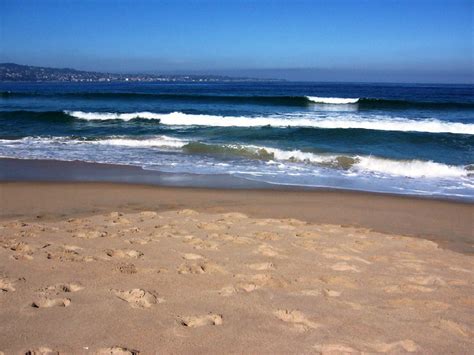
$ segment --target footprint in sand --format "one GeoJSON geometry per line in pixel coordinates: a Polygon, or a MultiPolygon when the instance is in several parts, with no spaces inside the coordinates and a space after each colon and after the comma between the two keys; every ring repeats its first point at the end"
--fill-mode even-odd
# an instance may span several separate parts
{"type": "Polygon", "coordinates": [[[139,227],[131,227],[133,228],[123,229],[122,231],[122,235],[129,234],[134,234],[138,233],[142,231],[139,227]]]}
{"type": "Polygon", "coordinates": [[[93,230],[89,231],[80,231],[72,235],[76,238],[89,239],[93,239],[97,238],[106,237],[108,234],[108,232],[104,231],[99,231],[93,230]]]}
{"type": "Polygon", "coordinates": [[[416,310],[427,309],[434,313],[437,312],[443,312],[452,307],[451,305],[440,301],[430,300],[419,300],[407,298],[401,298],[397,299],[388,300],[387,303],[389,306],[397,308],[405,308],[403,309],[410,308],[416,310]]]}
{"type": "Polygon", "coordinates": [[[112,258],[131,258],[136,259],[140,258],[144,255],[142,252],[134,250],[116,249],[114,250],[108,250],[106,251],[106,255],[112,258]]]}
{"type": "Polygon", "coordinates": [[[303,290],[297,293],[296,294],[304,296],[314,296],[312,297],[324,295],[326,297],[339,297],[342,293],[338,291],[327,289],[320,290],[316,289],[311,289],[307,290],[303,290]]]}
{"type": "Polygon", "coordinates": [[[143,217],[147,218],[151,218],[151,219],[157,216],[158,215],[157,212],[151,211],[142,211],[141,213],[140,211],[140,216],[143,217]]]}
{"type": "Polygon", "coordinates": [[[289,219],[283,219],[279,221],[282,223],[286,223],[287,225],[294,226],[304,226],[309,224],[305,221],[300,220],[292,218],[287,218],[289,219]]]}
{"type": "Polygon", "coordinates": [[[224,287],[218,291],[218,294],[224,297],[228,297],[240,292],[250,293],[263,287],[264,284],[260,284],[253,282],[249,282],[241,281],[243,282],[239,282],[234,286],[228,286],[224,287]]]}
{"type": "Polygon", "coordinates": [[[367,265],[369,265],[373,263],[360,257],[354,256],[337,254],[333,253],[329,253],[325,252],[325,253],[321,254],[325,257],[329,259],[333,259],[347,261],[355,261],[363,263],[367,265]]]}
{"type": "Polygon", "coordinates": [[[446,281],[445,281],[440,277],[432,275],[428,276],[416,276],[408,277],[407,279],[408,281],[419,285],[426,286],[444,286],[446,285],[446,281]]]}
{"type": "Polygon", "coordinates": [[[79,283],[59,283],[59,284],[48,286],[40,290],[42,292],[53,292],[57,293],[66,292],[64,293],[76,292],[84,289],[84,287],[79,283]]]}
{"type": "Polygon", "coordinates": [[[91,256],[84,256],[80,255],[81,247],[69,245],[65,245],[57,248],[53,251],[47,252],[47,258],[51,260],[68,261],[80,262],[81,261],[89,262],[95,260],[95,258],[91,256]]]}
{"type": "Polygon", "coordinates": [[[199,250],[203,249],[208,250],[217,250],[219,244],[216,242],[208,240],[205,240],[191,236],[186,236],[184,242],[185,242],[191,245],[196,249],[199,250]]]}
{"type": "Polygon", "coordinates": [[[359,273],[360,271],[356,266],[348,264],[344,262],[339,262],[341,263],[337,263],[331,266],[331,269],[335,271],[346,271],[355,272],[359,273]]]}
{"type": "Polygon", "coordinates": [[[286,258],[286,256],[281,255],[279,250],[267,244],[261,244],[257,249],[255,253],[262,254],[260,255],[271,257],[282,258],[286,258]]]}
{"type": "Polygon", "coordinates": [[[120,264],[117,268],[120,273],[127,274],[134,274],[138,272],[136,266],[133,264],[129,264],[125,263],[124,264],[120,264]]]}
{"type": "Polygon", "coordinates": [[[417,285],[401,284],[397,284],[399,285],[390,285],[383,288],[384,292],[389,293],[397,293],[399,294],[413,292],[433,292],[434,290],[433,288],[417,285]]]}
{"type": "Polygon", "coordinates": [[[226,273],[225,269],[217,264],[210,262],[194,262],[196,263],[184,264],[180,265],[177,270],[179,274],[193,274],[216,273],[226,273]]]}
{"type": "Polygon", "coordinates": [[[449,267],[449,269],[455,271],[465,273],[474,273],[474,271],[472,270],[467,269],[459,267],[449,267]]]}
{"type": "Polygon", "coordinates": [[[71,300],[68,298],[52,298],[45,296],[41,296],[31,304],[32,307],[36,308],[40,308],[61,307],[67,307],[71,304],[71,300]]]}
{"type": "Polygon", "coordinates": [[[36,348],[25,351],[25,355],[57,355],[60,353],[57,351],[55,351],[50,348],[46,347],[38,347],[40,348],[36,348]]]}
{"type": "Polygon", "coordinates": [[[196,254],[191,253],[187,253],[183,255],[183,259],[188,260],[195,260],[204,259],[203,256],[196,254]]]}
{"type": "Polygon", "coordinates": [[[212,313],[207,315],[201,316],[193,316],[181,317],[180,320],[180,324],[184,326],[192,328],[197,327],[209,325],[222,325],[223,321],[223,319],[222,315],[212,313]]]}
{"type": "Polygon", "coordinates": [[[298,239],[296,242],[292,243],[291,244],[296,247],[300,247],[309,251],[319,251],[320,247],[319,241],[317,241],[309,239],[298,239]]]}
{"type": "Polygon", "coordinates": [[[303,238],[314,239],[321,238],[321,234],[317,232],[311,231],[301,231],[303,232],[298,232],[294,235],[298,238],[303,238]]]}
{"type": "Polygon", "coordinates": [[[123,213],[115,211],[111,212],[110,212],[108,216],[108,217],[113,218],[118,218],[124,215],[123,214],[123,213]]]}
{"type": "Polygon", "coordinates": [[[235,212],[231,212],[229,213],[225,213],[221,214],[221,217],[225,219],[247,219],[248,217],[248,216],[242,213],[235,212]]]}
{"type": "Polygon", "coordinates": [[[164,302],[163,298],[157,298],[157,296],[153,293],[137,288],[138,289],[127,290],[129,291],[113,290],[112,288],[111,292],[115,294],[118,298],[129,303],[132,308],[148,308],[155,304],[164,302]]]}
{"type": "Polygon", "coordinates": [[[112,223],[116,224],[120,224],[124,225],[131,224],[130,220],[127,220],[129,219],[122,217],[124,216],[119,216],[119,217],[112,220],[112,223]]]}
{"type": "Polygon", "coordinates": [[[15,291],[14,284],[11,280],[5,277],[0,277],[0,290],[2,293],[5,292],[11,292],[15,291]]]}
{"type": "Polygon", "coordinates": [[[236,286],[236,292],[241,291],[249,293],[261,288],[263,286],[252,282],[238,282],[236,286]]]}
{"type": "Polygon", "coordinates": [[[15,254],[10,257],[14,259],[15,260],[32,260],[33,258],[33,254],[36,249],[24,242],[20,242],[16,243],[10,244],[8,248],[13,251],[15,251],[15,254]]]}
{"type": "Polygon", "coordinates": [[[178,215],[191,216],[195,216],[199,214],[199,212],[189,209],[182,209],[184,210],[179,210],[176,212],[178,215]]]}
{"type": "Polygon", "coordinates": [[[141,352],[140,351],[123,347],[117,346],[112,346],[114,347],[98,349],[95,353],[97,355],[137,355],[141,352]]]}
{"type": "Polygon", "coordinates": [[[31,254],[33,253],[35,249],[28,244],[24,242],[17,242],[19,243],[14,243],[9,246],[9,249],[13,251],[15,251],[19,253],[31,254]]]}
{"type": "Polygon", "coordinates": [[[401,353],[406,352],[410,353],[415,352],[420,352],[421,349],[413,340],[408,339],[389,343],[378,343],[370,345],[373,350],[378,353],[401,353]]]}
{"type": "Polygon", "coordinates": [[[238,291],[235,287],[231,286],[225,286],[227,287],[223,287],[220,291],[219,289],[218,294],[222,296],[227,297],[231,296],[238,292],[238,291]]]}
{"type": "Polygon", "coordinates": [[[145,245],[152,241],[152,239],[150,238],[132,238],[134,239],[129,239],[124,242],[127,242],[128,244],[145,245]]]}
{"type": "Polygon", "coordinates": [[[323,293],[319,290],[315,289],[307,289],[309,290],[304,290],[297,292],[292,293],[295,295],[308,296],[316,297],[321,295],[323,293]]]}
{"type": "Polygon", "coordinates": [[[358,285],[354,281],[349,278],[344,276],[331,275],[328,275],[320,277],[320,281],[328,285],[332,285],[353,289],[358,288],[358,285]]]}
{"type": "Polygon", "coordinates": [[[11,259],[20,261],[23,260],[32,260],[34,259],[32,255],[24,254],[15,254],[9,257],[11,258],[11,259]]]}
{"type": "Polygon", "coordinates": [[[255,238],[264,241],[276,241],[282,239],[277,234],[270,232],[264,231],[260,231],[262,232],[256,232],[254,235],[255,238]]]}
{"type": "Polygon", "coordinates": [[[339,297],[342,293],[342,292],[334,290],[326,289],[325,290],[324,288],[323,293],[326,297],[339,297]]]}
{"type": "Polygon", "coordinates": [[[259,263],[249,264],[248,267],[253,270],[260,271],[270,270],[274,270],[275,268],[274,264],[270,262],[265,262],[263,263],[259,263]]]}
{"type": "Polygon", "coordinates": [[[278,310],[273,313],[278,319],[284,322],[292,324],[295,330],[302,332],[306,331],[310,329],[317,329],[320,325],[312,321],[308,320],[306,316],[302,312],[295,310],[291,311],[287,310],[278,310]]]}
{"type": "Polygon", "coordinates": [[[285,279],[281,277],[278,277],[267,274],[243,275],[239,274],[234,277],[242,280],[236,284],[236,289],[241,291],[250,292],[264,287],[281,288],[288,286],[289,282],[285,279]]]}
{"type": "Polygon", "coordinates": [[[450,320],[444,319],[438,319],[440,320],[436,322],[432,322],[430,325],[439,329],[445,330],[451,333],[452,334],[463,337],[474,337],[474,330],[468,328],[468,326],[461,324],[455,322],[450,320]]]}
{"type": "Polygon", "coordinates": [[[231,242],[237,245],[248,245],[255,244],[255,242],[253,239],[241,236],[233,236],[229,234],[222,234],[214,233],[209,235],[209,238],[211,238],[226,242],[231,242]]]}
{"type": "Polygon", "coordinates": [[[207,231],[216,231],[221,230],[227,227],[227,226],[222,225],[215,223],[209,222],[211,223],[205,222],[201,222],[196,225],[197,227],[198,228],[207,231]]]}
{"type": "Polygon", "coordinates": [[[362,352],[352,347],[342,344],[326,344],[324,345],[315,345],[314,347],[318,354],[325,355],[331,355],[352,354],[356,354],[360,355],[363,353],[362,352]]]}

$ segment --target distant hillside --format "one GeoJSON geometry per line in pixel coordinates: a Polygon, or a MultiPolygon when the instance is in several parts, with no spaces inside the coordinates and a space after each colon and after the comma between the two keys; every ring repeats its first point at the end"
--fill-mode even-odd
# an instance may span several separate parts
{"type": "Polygon", "coordinates": [[[53,68],[21,65],[13,63],[0,63],[0,82],[6,82],[23,81],[32,82],[235,82],[258,81],[280,81],[280,80],[230,77],[215,75],[166,75],[144,74],[122,74],[82,71],[69,68],[53,68]]]}

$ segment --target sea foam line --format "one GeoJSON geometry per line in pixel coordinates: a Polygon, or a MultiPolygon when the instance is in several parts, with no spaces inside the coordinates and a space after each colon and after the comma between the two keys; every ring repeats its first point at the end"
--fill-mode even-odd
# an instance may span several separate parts
{"type": "Polygon", "coordinates": [[[156,136],[144,139],[134,139],[123,137],[111,137],[95,140],[81,140],[64,137],[27,137],[16,140],[0,139],[0,147],[19,148],[28,148],[41,147],[50,149],[54,146],[57,151],[59,145],[100,145],[133,148],[171,148],[189,154],[220,154],[225,153],[246,158],[250,158],[272,162],[313,164],[324,167],[343,169],[353,173],[371,173],[412,178],[465,178],[470,176],[472,165],[466,166],[455,166],[431,161],[411,160],[399,160],[370,156],[333,154],[320,154],[298,150],[287,150],[264,146],[237,144],[212,144],[189,141],[167,136],[156,136]]]}
{"type": "Polygon", "coordinates": [[[248,148],[258,152],[264,151],[272,155],[274,160],[279,161],[302,162],[308,162],[327,166],[340,167],[346,166],[350,171],[379,173],[412,178],[447,178],[466,177],[470,173],[462,166],[455,166],[431,161],[411,160],[395,160],[377,157],[356,155],[352,156],[328,154],[318,154],[296,150],[283,150],[275,148],[256,146],[248,146],[248,148]]]}
{"type": "Polygon", "coordinates": [[[295,117],[276,116],[270,117],[225,116],[196,114],[187,114],[180,112],[164,113],[164,114],[149,112],[119,113],[98,112],[64,111],[70,116],[78,119],[89,120],[118,120],[129,121],[135,119],[159,120],[163,125],[194,126],[235,127],[259,127],[263,126],[284,127],[303,127],[333,129],[359,129],[412,132],[442,133],[465,134],[474,135],[474,124],[455,122],[449,122],[437,120],[413,120],[401,118],[393,118],[385,116],[379,116],[372,118],[362,118],[358,116],[312,117],[299,116],[295,117]]]}
{"type": "Polygon", "coordinates": [[[13,147],[18,144],[24,144],[32,146],[44,144],[85,145],[96,145],[113,146],[135,148],[152,148],[156,147],[163,148],[181,148],[190,142],[190,141],[163,135],[146,138],[127,138],[119,136],[114,136],[106,138],[93,140],[77,139],[73,139],[69,137],[26,137],[16,140],[0,139],[0,145],[13,147]]]}

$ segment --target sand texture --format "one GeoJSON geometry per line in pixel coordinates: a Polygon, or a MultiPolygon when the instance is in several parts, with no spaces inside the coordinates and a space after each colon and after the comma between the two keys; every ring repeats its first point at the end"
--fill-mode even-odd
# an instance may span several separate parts
{"type": "Polygon", "coordinates": [[[472,256],[440,248],[436,243],[424,239],[385,234],[361,228],[309,223],[295,219],[251,218],[241,213],[202,213],[187,209],[170,211],[114,212],[50,220],[7,218],[0,222],[0,351],[6,353],[96,353],[101,354],[170,353],[295,353],[350,354],[373,353],[441,353],[467,354],[474,352],[474,260],[472,256]]]}

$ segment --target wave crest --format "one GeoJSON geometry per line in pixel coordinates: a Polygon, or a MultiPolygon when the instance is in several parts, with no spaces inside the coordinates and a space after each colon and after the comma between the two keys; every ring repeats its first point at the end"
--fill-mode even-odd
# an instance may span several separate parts
{"type": "Polygon", "coordinates": [[[314,104],[342,105],[347,104],[351,104],[359,109],[409,109],[413,108],[418,109],[470,109],[474,108],[474,102],[468,101],[463,102],[443,101],[414,101],[401,99],[379,98],[372,97],[354,98],[323,97],[315,96],[292,96],[278,95],[274,96],[260,95],[228,95],[206,94],[166,93],[115,92],[60,92],[47,93],[43,92],[18,92],[4,91],[0,93],[0,98],[8,99],[11,98],[36,97],[40,98],[47,97],[66,97],[72,99],[86,99],[90,100],[101,99],[139,100],[152,101],[184,101],[208,103],[221,103],[266,105],[289,106],[298,106],[302,107],[314,104]]]}
{"type": "Polygon", "coordinates": [[[474,135],[474,124],[434,120],[413,120],[401,118],[393,118],[386,116],[381,116],[373,118],[363,118],[356,116],[317,117],[305,116],[275,116],[261,117],[208,115],[200,114],[187,114],[182,112],[162,113],[143,112],[127,113],[87,112],[77,111],[65,111],[66,114],[74,118],[92,121],[97,120],[120,120],[127,121],[138,119],[156,120],[165,125],[190,126],[239,127],[260,127],[264,126],[283,127],[304,127],[330,129],[360,129],[390,131],[440,133],[467,134],[474,135]]]}
{"type": "Polygon", "coordinates": [[[247,145],[228,144],[222,145],[193,142],[183,146],[183,150],[188,153],[195,154],[215,154],[230,155],[262,160],[269,161],[276,161],[313,164],[325,167],[364,172],[378,173],[413,178],[448,178],[465,177],[470,175],[470,165],[465,167],[459,166],[454,166],[430,161],[412,160],[395,160],[384,158],[368,156],[356,156],[325,154],[319,154],[297,150],[283,150],[275,148],[247,145]]]}
{"type": "Polygon", "coordinates": [[[337,104],[335,105],[342,104],[354,104],[358,102],[360,98],[346,98],[328,97],[324,97],[306,96],[309,101],[320,104],[337,104]]]}

